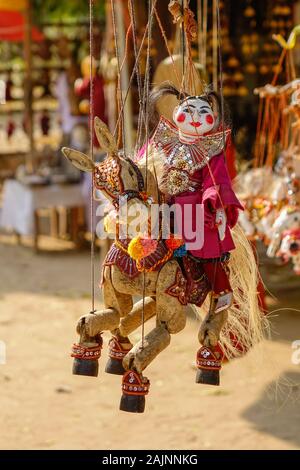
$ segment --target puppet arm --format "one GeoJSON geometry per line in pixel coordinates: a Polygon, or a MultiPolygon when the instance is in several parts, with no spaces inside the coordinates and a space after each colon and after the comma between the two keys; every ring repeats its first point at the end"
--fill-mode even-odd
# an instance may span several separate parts
{"type": "Polygon", "coordinates": [[[209,163],[203,170],[203,195],[202,202],[204,205],[205,220],[209,224],[216,223],[216,217],[220,218],[222,215],[221,209],[226,212],[226,223],[232,228],[237,223],[239,210],[243,210],[243,207],[233,191],[231,181],[226,166],[224,158],[224,154],[219,154],[212,158],[209,163]]]}

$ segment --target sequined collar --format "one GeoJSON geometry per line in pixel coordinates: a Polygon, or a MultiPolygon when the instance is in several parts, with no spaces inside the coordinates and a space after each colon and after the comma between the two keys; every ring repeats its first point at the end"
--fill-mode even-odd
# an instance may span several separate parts
{"type": "MultiPolygon", "coordinates": [[[[166,157],[166,164],[170,167],[183,169],[184,170],[191,174],[205,166],[212,157],[220,153],[223,149],[223,132],[217,132],[203,136],[200,136],[194,143],[184,143],[179,140],[179,135],[177,127],[165,118],[161,117],[160,121],[154,133],[152,141],[159,150],[162,150],[166,157]]],[[[225,140],[230,133],[230,129],[225,129],[225,140]]]]}

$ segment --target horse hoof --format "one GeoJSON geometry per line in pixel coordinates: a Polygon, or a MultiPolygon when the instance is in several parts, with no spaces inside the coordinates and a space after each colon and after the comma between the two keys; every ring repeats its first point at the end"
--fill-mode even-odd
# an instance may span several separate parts
{"type": "Polygon", "coordinates": [[[196,383],[198,383],[217,386],[220,385],[220,377],[219,370],[214,370],[198,369],[196,376],[196,383]]]}
{"type": "Polygon", "coordinates": [[[78,358],[74,358],[73,367],[73,372],[72,370],[73,375],[81,375],[86,376],[97,377],[98,375],[99,364],[98,360],[87,360],[78,358]]]}
{"type": "Polygon", "coordinates": [[[123,393],[121,399],[120,406],[120,410],[133,413],[143,413],[145,408],[145,395],[147,395],[149,391],[150,383],[148,379],[141,374],[134,370],[127,370],[123,376],[122,383],[122,389],[123,393]]]}
{"type": "Polygon", "coordinates": [[[141,396],[129,395],[123,394],[121,398],[120,405],[120,410],[122,411],[134,413],[143,413],[145,408],[145,396],[141,396]]]}
{"type": "Polygon", "coordinates": [[[219,343],[213,349],[205,346],[203,346],[198,350],[197,355],[196,363],[198,369],[196,377],[196,383],[206,384],[211,385],[220,385],[220,377],[219,372],[221,368],[224,355],[223,351],[219,343]]]}
{"type": "Polygon", "coordinates": [[[109,357],[109,358],[106,365],[105,372],[110,374],[119,375],[123,375],[125,372],[125,370],[122,364],[122,360],[120,360],[109,357]]]}
{"type": "Polygon", "coordinates": [[[96,377],[98,376],[98,367],[99,369],[98,359],[100,358],[103,341],[101,335],[97,335],[95,338],[89,338],[89,343],[77,343],[73,344],[71,356],[74,358],[73,367],[73,375],[80,375],[96,377]]]}
{"type": "Polygon", "coordinates": [[[116,375],[122,375],[126,372],[122,364],[123,359],[132,347],[132,345],[128,338],[124,338],[116,336],[113,336],[109,342],[109,358],[106,365],[105,372],[116,375]]]}

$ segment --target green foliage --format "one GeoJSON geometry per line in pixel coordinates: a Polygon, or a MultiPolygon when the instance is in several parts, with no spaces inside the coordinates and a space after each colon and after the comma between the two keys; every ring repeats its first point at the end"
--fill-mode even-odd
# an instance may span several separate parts
{"type": "MultiPolygon", "coordinates": [[[[35,23],[52,22],[59,22],[57,21],[68,22],[86,20],[89,18],[89,0],[32,0],[33,14],[35,23]]],[[[94,15],[97,20],[105,18],[105,0],[94,0],[94,15]]]]}

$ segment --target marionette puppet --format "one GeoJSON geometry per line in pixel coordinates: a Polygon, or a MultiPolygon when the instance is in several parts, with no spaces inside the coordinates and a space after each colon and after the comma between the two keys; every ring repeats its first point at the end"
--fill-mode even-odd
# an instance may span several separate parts
{"type": "MultiPolygon", "coordinates": [[[[161,95],[172,94],[178,98],[178,104],[173,113],[173,124],[162,117],[144,150],[130,156],[120,149],[105,123],[95,117],[95,133],[101,147],[108,153],[103,163],[96,163],[87,155],[72,149],[63,148],[64,155],[78,168],[93,173],[93,188],[101,191],[114,207],[116,215],[115,240],[104,261],[102,272],[103,309],[95,310],[92,301],[92,311],[79,318],[77,325],[79,341],[73,345],[74,374],[96,376],[103,342],[102,333],[108,330],[113,335],[109,344],[109,359],[106,366],[106,372],[123,376],[120,410],[143,413],[150,383],[143,373],[152,362],[170,343],[172,335],[180,332],[186,325],[186,306],[190,304],[206,313],[198,334],[201,346],[197,354],[197,383],[218,385],[222,360],[240,356],[264,337],[264,324],[257,297],[258,272],[252,249],[243,232],[236,224],[238,212],[242,208],[232,189],[225,162],[225,140],[230,131],[225,128],[217,94],[209,93],[199,96],[188,96],[168,84],[155,89],[149,97],[146,80],[140,117],[145,113],[145,135],[149,135],[149,100],[154,104],[161,95]],[[155,239],[149,231],[132,236],[127,230],[127,238],[120,238],[121,221],[119,215],[123,204],[147,209],[147,228],[153,224],[151,207],[154,202],[159,205],[163,199],[181,209],[175,216],[175,227],[180,221],[183,228],[182,239],[178,238],[176,230],[164,238],[161,216],[156,219],[159,229],[155,239]],[[198,205],[204,206],[204,224],[193,228],[202,235],[203,243],[190,245],[195,240],[185,237],[186,205],[196,209],[198,205]],[[134,346],[128,336],[154,315],[156,320],[153,328],[145,335],[143,327],[141,338],[134,346]],[[141,295],[143,300],[134,303],[135,295],[141,295]]],[[[187,43],[188,57],[187,73],[192,66],[191,43],[197,36],[197,25],[190,8],[182,8],[176,0],[169,3],[169,9],[176,23],[180,23],[187,43]]],[[[147,56],[146,76],[149,75],[150,56],[147,56]]],[[[198,223],[192,210],[192,223],[198,223]]],[[[186,73],[186,82],[193,75],[186,73]]],[[[141,125],[138,134],[138,143],[142,129],[141,125]]]]}
{"type": "Polygon", "coordinates": [[[194,232],[200,229],[195,220],[190,221],[190,213],[186,211],[187,206],[192,208],[192,219],[196,217],[196,205],[203,205],[203,245],[198,247],[194,242],[195,247],[189,250],[189,254],[202,264],[205,273],[211,285],[214,296],[216,310],[220,311],[231,304],[231,289],[224,263],[229,259],[230,251],[235,248],[230,230],[237,224],[239,210],[243,210],[243,207],[235,195],[227,169],[224,148],[225,140],[230,133],[230,129],[221,129],[221,104],[218,96],[214,91],[200,96],[184,96],[180,99],[180,92],[168,84],[154,90],[150,99],[152,107],[159,98],[168,94],[175,94],[180,100],[173,113],[173,124],[162,116],[153,136],[152,143],[162,154],[163,165],[160,176],[159,189],[166,194],[170,202],[178,205],[181,210],[177,217],[184,239],[193,245],[192,240],[187,240],[185,232],[185,222],[192,222],[192,228],[194,232]]]}
{"type": "Polygon", "coordinates": [[[230,228],[235,225],[240,204],[233,193],[222,153],[223,146],[222,133],[214,131],[218,121],[219,112],[215,105],[215,94],[208,97],[195,97],[182,101],[174,114],[181,122],[181,128],[162,119],[154,133],[149,146],[149,162],[144,166],[143,158],[136,164],[137,156],[131,158],[118,150],[116,142],[106,126],[99,118],[95,118],[95,130],[101,147],[106,150],[108,155],[102,163],[95,163],[86,155],[75,150],[63,148],[64,155],[78,168],[93,173],[94,187],[103,192],[118,212],[124,199],[130,204],[139,204],[149,209],[153,201],[160,200],[155,181],[156,173],[153,167],[156,163],[162,163],[158,189],[168,197],[184,207],[186,198],[193,204],[200,202],[205,206],[204,232],[207,237],[202,247],[186,254],[181,242],[172,234],[165,240],[160,235],[157,240],[140,237],[120,239],[118,229],[115,234],[115,240],[105,260],[102,273],[103,284],[104,309],[90,312],[79,319],[77,329],[80,338],[73,348],[74,365],[73,374],[97,376],[102,342],[101,332],[111,330],[112,338],[109,344],[109,360],[106,367],[106,372],[123,376],[120,410],[143,413],[150,382],[142,373],[146,368],[170,343],[171,335],[180,332],[186,324],[186,306],[190,304],[199,308],[203,305],[206,315],[200,327],[199,336],[201,347],[197,355],[197,373],[196,382],[219,385],[219,372],[223,358],[230,358],[240,356],[263,337],[263,322],[257,299],[257,268],[251,246],[240,229],[234,228],[231,237],[230,228]],[[156,326],[133,346],[128,336],[137,328],[155,314],[156,326]],[[183,125],[183,114],[189,120],[189,108],[194,111],[190,120],[196,124],[195,129],[205,124],[206,133],[195,138],[183,125]],[[142,295],[144,299],[133,304],[134,295],[142,295]],[[174,183],[173,175],[180,179],[174,183]]]}
{"type": "MultiPolygon", "coordinates": [[[[148,147],[148,166],[157,176],[159,189],[166,197],[170,205],[175,204],[175,225],[180,226],[180,235],[186,244],[187,251],[182,249],[174,252],[175,257],[184,258],[180,263],[186,277],[191,271],[200,272],[207,280],[210,290],[208,311],[199,331],[199,339],[203,347],[198,351],[197,358],[198,372],[196,381],[201,383],[219,384],[219,369],[225,353],[219,342],[221,331],[225,327],[229,309],[240,309],[239,316],[243,315],[242,310],[248,306],[247,289],[242,293],[242,282],[238,284],[245,274],[241,247],[249,253],[249,271],[256,272],[255,261],[249,245],[243,232],[237,227],[235,235],[230,232],[237,224],[239,213],[244,209],[233,190],[231,181],[226,166],[225,145],[231,131],[221,120],[221,103],[218,94],[211,91],[199,96],[190,96],[185,93],[180,93],[171,83],[165,83],[153,90],[150,97],[150,107],[154,116],[158,117],[155,111],[155,105],[159,99],[167,95],[176,95],[179,104],[173,110],[173,123],[161,116],[148,147]],[[202,242],[199,247],[192,239],[187,237],[185,227],[188,223],[192,226],[191,234],[203,230],[202,242]],[[236,247],[233,239],[239,233],[238,249],[235,254],[234,261],[230,261],[231,253],[236,247]],[[201,204],[203,209],[203,225],[197,219],[197,208],[201,204]],[[235,287],[231,285],[230,277],[234,278],[235,287]],[[230,276],[230,271],[235,272],[235,276],[230,276]],[[240,262],[235,262],[240,257],[240,262]]],[[[243,341],[238,341],[232,330],[229,334],[232,345],[244,353],[248,348],[243,341]]],[[[139,165],[145,165],[145,150],[139,156],[139,165]]],[[[248,291],[249,298],[256,294],[256,286],[252,284],[254,291],[248,291]]],[[[247,325],[246,314],[242,323],[247,325]]]]}

